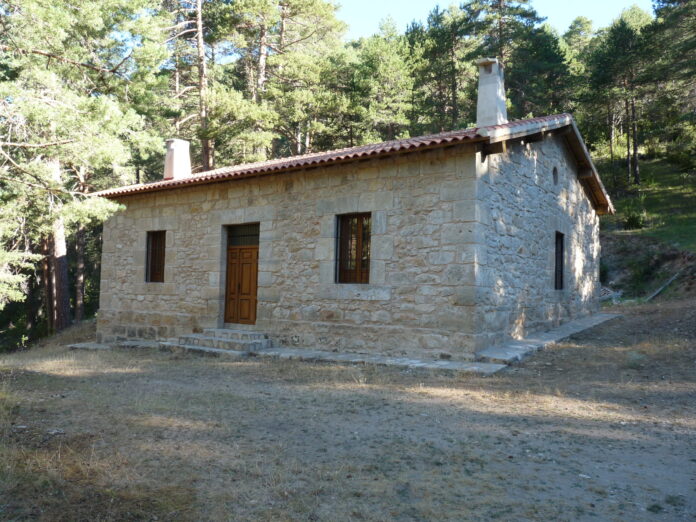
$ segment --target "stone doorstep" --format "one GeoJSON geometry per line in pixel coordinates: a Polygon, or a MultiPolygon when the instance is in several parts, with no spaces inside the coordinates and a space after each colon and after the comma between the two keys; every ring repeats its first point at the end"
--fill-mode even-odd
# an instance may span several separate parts
{"type": "Polygon", "coordinates": [[[158,341],[136,340],[127,340],[114,343],[115,348],[128,349],[139,350],[156,349],[160,346],[158,341]]]}
{"type": "Polygon", "coordinates": [[[258,341],[263,341],[268,339],[267,335],[263,333],[251,330],[245,330],[226,328],[205,328],[202,334],[186,334],[189,335],[199,335],[224,339],[235,340],[258,341]]]}
{"type": "Polygon", "coordinates": [[[157,349],[160,343],[155,341],[135,340],[127,340],[125,341],[119,341],[111,344],[92,342],[77,343],[66,345],[71,350],[110,350],[114,348],[143,350],[146,349],[157,349]]]}
{"type": "Polygon", "coordinates": [[[113,348],[109,345],[100,343],[92,342],[86,342],[82,343],[75,343],[66,346],[71,350],[90,350],[94,351],[103,350],[110,350],[113,348]]]}
{"type": "Polygon", "coordinates": [[[538,350],[542,350],[549,346],[580,332],[621,316],[621,314],[598,313],[593,315],[565,323],[549,331],[520,340],[515,340],[499,345],[486,348],[477,353],[477,360],[489,363],[497,363],[507,365],[518,362],[538,350]]]}
{"type": "Polygon", "coordinates": [[[201,334],[188,334],[182,335],[178,338],[178,344],[190,346],[198,346],[248,352],[271,347],[271,341],[264,336],[250,339],[246,338],[240,338],[216,336],[201,334]]]}
{"type": "Polygon", "coordinates": [[[250,356],[249,352],[217,348],[195,345],[180,344],[175,342],[159,342],[159,350],[164,352],[177,353],[190,353],[203,356],[218,357],[224,357],[238,359],[250,356]]]}

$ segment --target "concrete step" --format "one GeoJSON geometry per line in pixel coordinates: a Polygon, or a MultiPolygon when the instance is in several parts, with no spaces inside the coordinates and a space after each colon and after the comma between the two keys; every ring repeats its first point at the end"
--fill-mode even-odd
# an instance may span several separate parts
{"type": "Polygon", "coordinates": [[[512,340],[503,344],[489,347],[477,353],[477,360],[483,362],[509,365],[521,361],[538,350],[542,350],[553,344],[566,339],[571,336],[620,316],[620,314],[599,313],[568,322],[546,332],[535,334],[521,340],[512,340]]]}
{"type": "Polygon", "coordinates": [[[441,360],[426,360],[355,353],[338,353],[307,349],[289,348],[271,348],[255,354],[259,357],[318,362],[350,363],[357,364],[370,364],[414,369],[443,370],[464,373],[472,373],[486,376],[491,375],[508,367],[502,364],[463,361],[441,360]]]}
{"type": "Polygon", "coordinates": [[[67,345],[70,350],[111,350],[111,346],[105,344],[93,342],[86,342],[82,343],[78,343],[67,345]]]}
{"type": "MultiPolygon", "coordinates": [[[[271,341],[265,338],[245,339],[240,339],[200,334],[187,334],[179,337],[178,343],[182,345],[198,346],[205,347],[246,352],[253,352],[271,347],[271,341]]],[[[265,334],[255,334],[262,337],[265,334]]]]}
{"type": "Polygon", "coordinates": [[[214,348],[203,346],[181,344],[172,342],[159,342],[159,349],[164,352],[177,353],[190,353],[196,355],[214,357],[222,357],[238,359],[247,357],[248,353],[243,351],[214,348]]]}
{"type": "Polygon", "coordinates": [[[227,328],[211,328],[203,330],[203,336],[213,337],[236,340],[265,340],[269,337],[265,333],[252,331],[231,329],[227,328]]]}
{"type": "Polygon", "coordinates": [[[115,347],[122,349],[143,350],[153,349],[157,349],[159,342],[155,341],[145,340],[133,339],[131,340],[126,340],[115,343],[115,347]]]}

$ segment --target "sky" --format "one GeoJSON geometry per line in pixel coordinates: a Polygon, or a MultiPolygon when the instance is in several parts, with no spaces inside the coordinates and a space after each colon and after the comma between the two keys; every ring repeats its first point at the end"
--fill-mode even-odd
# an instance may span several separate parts
{"type": "MultiPolygon", "coordinates": [[[[337,17],[347,23],[349,27],[346,37],[349,40],[371,35],[377,32],[381,20],[389,16],[393,19],[401,33],[414,20],[425,21],[429,12],[437,5],[444,7],[456,2],[449,0],[337,0],[341,6],[337,17]]],[[[531,4],[542,17],[546,17],[548,22],[560,33],[564,32],[575,17],[584,16],[592,20],[595,28],[605,27],[620,15],[621,11],[634,4],[652,14],[652,0],[532,0],[531,4]]]]}

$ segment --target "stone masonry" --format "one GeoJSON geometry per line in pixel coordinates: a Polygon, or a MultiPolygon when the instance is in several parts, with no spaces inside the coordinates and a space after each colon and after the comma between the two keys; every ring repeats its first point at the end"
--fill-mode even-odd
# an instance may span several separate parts
{"type": "Polygon", "coordinates": [[[537,143],[513,145],[507,152],[486,156],[466,144],[397,156],[120,197],[126,208],[109,219],[104,227],[100,312],[98,316],[98,338],[103,342],[132,338],[163,339],[223,326],[226,225],[260,223],[257,323],[247,328],[268,333],[276,346],[298,346],[343,351],[364,351],[399,356],[436,357],[445,352],[457,359],[467,359],[489,344],[524,335],[591,312],[596,306],[599,249],[598,219],[577,178],[574,161],[557,138],[549,137],[537,143]],[[352,212],[372,212],[370,281],[367,285],[335,283],[337,215],[352,212]],[[146,231],[166,230],[165,283],[145,283],[146,231]],[[553,280],[555,230],[566,235],[565,290],[554,290],[553,280]]]}

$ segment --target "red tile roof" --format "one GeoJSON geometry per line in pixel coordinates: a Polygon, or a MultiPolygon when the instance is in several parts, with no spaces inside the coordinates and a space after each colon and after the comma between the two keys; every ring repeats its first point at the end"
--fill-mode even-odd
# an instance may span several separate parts
{"type": "Polygon", "coordinates": [[[514,121],[499,125],[450,131],[436,134],[328,151],[295,156],[216,169],[191,176],[183,179],[167,180],[115,188],[93,193],[92,195],[118,199],[122,196],[173,189],[237,179],[253,176],[271,174],[393,155],[447,146],[467,142],[494,142],[520,138],[528,135],[555,129],[568,128],[570,138],[568,142],[576,157],[579,166],[590,171],[589,175],[579,176],[582,184],[588,191],[598,213],[614,213],[614,208],[597,172],[571,115],[566,114],[548,116],[514,121]]]}
{"type": "Polygon", "coordinates": [[[517,127],[556,122],[565,122],[570,116],[563,114],[516,121],[483,128],[473,128],[444,132],[436,134],[321,152],[221,168],[197,174],[185,179],[167,180],[115,188],[93,193],[108,198],[140,193],[164,190],[187,186],[212,183],[255,175],[274,173],[371,158],[446,146],[464,142],[487,141],[486,132],[480,135],[479,130],[493,131],[509,127],[512,132],[517,127]]]}

